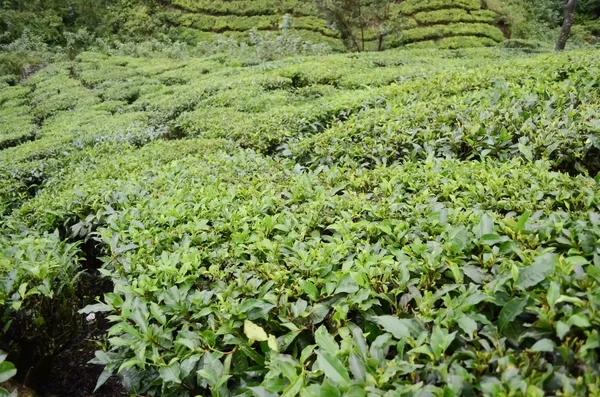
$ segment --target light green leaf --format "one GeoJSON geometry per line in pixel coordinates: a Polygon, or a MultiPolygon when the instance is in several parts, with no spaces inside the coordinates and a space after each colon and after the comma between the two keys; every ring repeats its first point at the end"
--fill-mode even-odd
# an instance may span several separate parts
{"type": "Polygon", "coordinates": [[[317,362],[319,366],[324,372],[325,376],[330,379],[334,382],[343,387],[348,387],[351,382],[348,372],[338,358],[326,351],[317,351],[317,362]]]}
{"type": "Polygon", "coordinates": [[[357,385],[354,385],[350,387],[350,389],[346,392],[345,392],[343,396],[346,397],[366,397],[367,395],[365,388],[357,385]]]}
{"type": "Polygon", "coordinates": [[[364,336],[361,328],[357,326],[355,326],[352,330],[352,332],[354,344],[357,348],[360,354],[363,358],[366,358],[366,355],[368,351],[368,347],[364,336]]]}
{"type": "Polygon", "coordinates": [[[180,372],[180,366],[178,362],[174,362],[168,366],[160,367],[159,372],[161,378],[164,382],[168,382],[181,383],[179,378],[180,372]]]}
{"type": "Polygon", "coordinates": [[[558,337],[562,340],[564,337],[569,331],[571,327],[572,326],[561,321],[559,321],[556,326],[557,334],[558,337]]]}
{"type": "Polygon", "coordinates": [[[304,373],[302,373],[293,381],[291,383],[283,392],[280,397],[293,397],[297,395],[302,389],[304,385],[304,373]]]}
{"type": "Polygon", "coordinates": [[[548,339],[542,339],[538,341],[531,347],[531,351],[538,352],[551,352],[554,350],[555,346],[554,342],[552,340],[548,339]]]}
{"type": "Polygon", "coordinates": [[[567,322],[568,325],[572,326],[574,325],[580,328],[586,328],[591,326],[589,319],[583,316],[576,314],[571,316],[567,322]]]}
{"type": "Polygon", "coordinates": [[[268,391],[265,387],[261,386],[256,386],[252,387],[248,387],[252,392],[254,397],[277,397],[278,395],[279,394],[268,391]]]}
{"type": "Polygon", "coordinates": [[[430,343],[433,354],[437,357],[441,357],[452,342],[455,338],[456,332],[449,334],[448,330],[444,328],[438,326],[434,326],[432,332],[430,339],[430,343]]]}
{"type": "Polygon", "coordinates": [[[576,265],[582,266],[586,265],[589,263],[587,259],[581,256],[572,256],[565,258],[566,262],[572,265],[578,266],[576,265]]]}
{"type": "Polygon", "coordinates": [[[582,307],[586,305],[586,304],[582,299],[575,297],[563,295],[561,295],[556,301],[556,303],[566,302],[571,303],[577,306],[582,307]]]}
{"type": "Polygon", "coordinates": [[[159,306],[155,302],[151,302],[150,307],[150,312],[155,319],[159,321],[162,325],[166,324],[166,317],[159,306]]]}
{"type": "Polygon", "coordinates": [[[410,338],[411,336],[409,329],[405,321],[394,316],[388,315],[384,315],[380,316],[374,316],[373,320],[382,327],[385,331],[390,333],[397,339],[401,339],[410,338]]]}
{"type": "Polygon", "coordinates": [[[492,234],[494,229],[494,219],[488,213],[484,213],[481,218],[476,231],[476,237],[481,238],[485,235],[492,234]]]}
{"type": "Polygon", "coordinates": [[[349,364],[350,370],[357,381],[364,382],[366,379],[366,369],[365,365],[359,356],[358,356],[353,352],[351,352],[349,358],[349,364]]]}
{"type": "Polygon", "coordinates": [[[334,338],[327,330],[326,326],[320,326],[315,333],[315,341],[320,348],[334,355],[339,351],[339,347],[334,338]]]}
{"type": "Polygon", "coordinates": [[[554,273],[555,266],[554,263],[555,258],[554,254],[546,253],[536,258],[535,262],[531,265],[525,268],[520,270],[516,284],[525,289],[536,285],[554,273]]]}
{"type": "Polygon", "coordinates": [[[349,273],[345,273],[342,277],[339,282],[335,291],[336,295],[338,293],[354,293],[358,291],[359,287],[352,277],[349,273]]]}
{"type": "Polygon", "coordinates": [[[519,151],[522,153],[527,160],[532,161],[533,159],[533,153],[530,147],[524,144],[519,143],[518,146],[519,151]]]}
{"type": "Polygon", "coordinates": [[[531,212],[529,211],[525,211],[518,219],[518,221],[515,230],[516,232],[520,232],[523,231],[530,216],[531,216],[531,212]]]}
{"type": "Polygon", "coordinates": [[[316,345],[308,345],[310,346],[306,346],[302,351],[300,357],[300,363],[304,365],[310,356],[311,357],[316,347],[316,345]]]}
{"type": "Polygon", "coordinates": [[[311,282],[309,281],[303,281],[305,282],[301,285],[305,293],[309,296],[312,301],[317,301],[319,294],[317,287],[311,282]]]}
{"type": "Polygon", "coordinates": [[[477,329],[478,328],[477,324],[472,318],[467,315],[462,314],[457,320],[457,322],[459,326],[464,332],[468,334],[471,339],[473,338],[473,334],[477,329]]]}
{"type": "Polygon", "coordinates": [[[114,310],[114,308],[110,305],[103,303],[98,303],[96,304],[88,305],[78,311],[78,313],[82,314],[86,314],[100,312],[108,312],[114,310]]]}
{"type": "Polygon", "coordinates": [[[525,395],[528,397],[543,397],[547,394],[543,390],[536,386],[531,384],[530,383],[527,387],[525,395]]]}
{"type": "Polygon", "coordinates": [[[560,286],[555,282],[551,282],[548,290],[547,297],[547,302],[549,306],[554,306],[560,296],[560,286]]]}
{"type": "Polygon", "coordinates": [[[16,375],[17,371],[14,365],[10,362],[5,361],[1,363],[0,364],[0,383],[4,382],[16,375]]]}
{"type": "Polygon", "coordinates": [[[509,238],[505,236],[501,236],[494,234],[486,234],[481,237],[481,242],[486,245],[491,246],[495,245],[496,244],[510,240],[509,238]]]}

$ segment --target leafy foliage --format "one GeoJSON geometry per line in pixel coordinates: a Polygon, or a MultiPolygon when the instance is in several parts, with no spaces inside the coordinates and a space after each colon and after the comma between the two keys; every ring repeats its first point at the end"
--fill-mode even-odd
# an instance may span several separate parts
{"type": "Polygon", "coordinates": [[[74,328],[88,313],[104,313],[111,326],[94,361],[105,366],[98,388],[114,373],[132,393],[153,396],[233,395],[237,396],[496,395],[593,395],[599,391],[600,203],[598,151],[599,55],[592,50],[536,55],[517,49],[484,48],[453,51],[411,50],[288,58],[271,61],[240,59],[217,52],[204,57],[141,57],[83,51],[73,62],[57,62],[0,93],[0,117],[8,126],[1,136],[32,131],[25,139],[5,144],[0,159],[0,265],[4,344],[12,348],[31,333],[60,342],[58,323],[74,328]],[[108,290],[90,297],[85,282],[96,272],[109,281],[108,290]]]}
{"type": "MultiPolygon", "coordinates": [[[[10,379],[18,372],[12,363],[6,360],[7,356],[6,352],[0,351],[0,383],[3,383],[10,379]]],[[[16,392],[10,393],[4,388],[0,387],[0,396],[12,397],[16,397],[16,392]]]]}

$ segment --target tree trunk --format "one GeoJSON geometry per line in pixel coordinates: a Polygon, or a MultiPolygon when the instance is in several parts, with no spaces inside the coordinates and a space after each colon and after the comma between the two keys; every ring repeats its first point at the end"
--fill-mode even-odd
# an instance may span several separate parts
{"type": "Polygon", "coordinates": [[[359,22],[360,26],[361,40],[361,44],[362,46],[361,51],[363,51],[364,53],[365,47],[364,28],[364,23],[362,19],[362,15],[361,0],[359,0],[358,5],[359,22]]]}
{"type": "Polygon", "coordinates": [[[564,19],[561,31],[555,47],[555,51],[562,51],[565,49],[566,43],[569,37],[572,25],[573,25],[575,12],[579,0],[568,0],[564,12],[564,19]]]}

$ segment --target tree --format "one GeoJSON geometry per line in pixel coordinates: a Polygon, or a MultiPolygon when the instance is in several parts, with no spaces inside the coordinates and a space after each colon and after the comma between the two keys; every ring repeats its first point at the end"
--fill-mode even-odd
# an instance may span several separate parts
{"type": "Polygon", "coordinates": [[[383,39],[395,31],[394,27],[389,21],[389,10],[390,0],[316,0],[317,7],[324,13],[327,19],[339,32],[347,47],[355,51],[364,51],[366,42],[376,40],[378,50],[383,49],[383,39]]]}
{"type": "Polygon", "coordinates": [[[574,17],[578,2],[578,0],[567,0],[567,2],[564,11],[564,19],[561,31],[555,47],[555,51],[562,51],[564,50],[574,21],[574,17]]]}

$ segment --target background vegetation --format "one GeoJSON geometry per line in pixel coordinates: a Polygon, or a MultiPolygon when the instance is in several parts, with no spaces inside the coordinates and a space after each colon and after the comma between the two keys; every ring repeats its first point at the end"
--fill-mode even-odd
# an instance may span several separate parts
{"type": "MultiPolygon", "coordinates": [[[[322,13],[324,7],[332,11],[336,6],[350,9],[357,5],[337,0],[318,2],[290,0],[221,1],[172,0],[168,1],[146,0],[78,0],[74,1],[54,0],[31,1],[13,0],[1,0],[0,5],[0,43],[9,43],[19,38],[26,28],[48,45],[67,44],[66,32],[76,32],[83,27],[98,37],[117,39],[122,42],[146,40],[150,37],[193,44],[210,39],[216,32],[239,38],[253,28],[260,30],[278,30],[283,15],[290,14],[294,19],[294,28],[305,38],[317,42],[327,42],[335,47],[339,33],[335,28],[335,22],[322,13]]],[[[416,40],[435,39],[455,35],[467,35],[499,39],[492,26],[500,27],[506,36],[518,39],[544,40],[561,24],[563,4],[562,0],[487,0],[483,1],[467,0],[438,1],[432,0],[406,0],[398,3],[379,0],[378,11],[364,18],[366,41],[377,41],[378,34],[390,35],[401,31],[417,29],[405,38],[390,38],[386,44],[392,46],[416,40]],[[469,30],[459,24],[474,24],[469,30]],[[445,32],[440,26],[449,24],[445,32]],[[428,26],[430,34],[422,30],[428,26]]],[[[590,40],[592,35],[598,33],[597,20],[600,10],[600,2],[596,0],[580,0],[578,11],[579,35],[590,40]]],[[[370,3],[363,3],[365,13],[377,8],[370,3]]]]}

